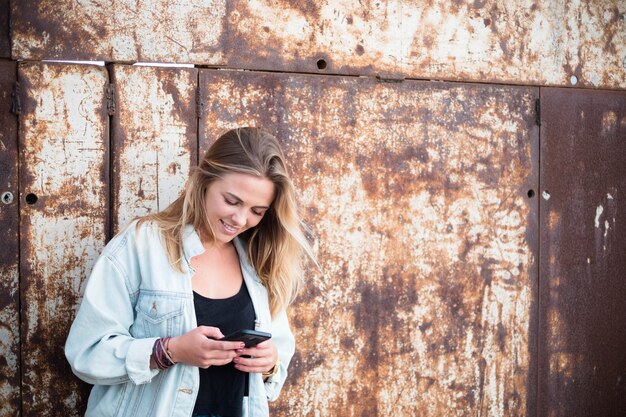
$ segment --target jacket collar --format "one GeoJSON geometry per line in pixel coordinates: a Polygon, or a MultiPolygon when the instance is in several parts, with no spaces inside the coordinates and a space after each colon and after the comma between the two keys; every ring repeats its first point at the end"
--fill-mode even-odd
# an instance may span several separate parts
{"type": "Polygon", "coordinates": [[[204,252],[204,248],[200,238],[196,232],[192,225],[186,225],[183,232],[183,237],[182,241],[183,247],[183,252],[185,263],[190,271],[192,271],[190,264],[190,259],[195,256],[199,255],[204,252]]]}
{"type": "MultiPolygon", "coordinates": [[[[184,257],[189,270],[191,270],[190,263],[190,259],[195,256],[199,255],[205,251],[204,247],[199,236],[192,225],[186,225],[183,232],[183,247],[184,257]]],[[[237,251],[244,278],[249,285],[252,280],[259,282],[261,281],[250,263],[244,241],[239,237],[235,237],[234,241],[234,245],[237,251]]]]}

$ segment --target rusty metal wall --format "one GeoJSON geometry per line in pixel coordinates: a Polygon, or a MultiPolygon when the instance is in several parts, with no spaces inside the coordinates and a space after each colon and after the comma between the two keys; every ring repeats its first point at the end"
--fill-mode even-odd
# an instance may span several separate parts
{"type": "Polygon", "coordinates": [[[17,136],[18,132],[17,117],[10,112],[14,104],[12,95],[14,91],[17,72],[15,62],[0,59],[0,225],[2,240],[0,252],[0,405],[0,417],[16,416],[20,407],[20,348],[19,319],[20,315],[19,304],[19,245],[18,228],[19,224],[18,209],[18,146],[17,136]]]}
{"type": "Polygon", "coordinates": [[[225,28],[226,0],[154,1],[119,0],[114,2],[107,0],[80,2],[72,0],[13,0],[11,5],[12,23],[12,51],[14,59],[31,59],[98,60],[116,62],[154,61],[159,62],[190,62],[215,65],[223,62],[223,46],[221,42],[225,28]]]}
{"type": "Polygon", "coordinates": [[[22,107],[19,119],[20,237],[20,263],[22,390],[22,410],[24,416],[51,415],[82,416],[84,404],[79,401],[86,389],[72,374],[63,352],[66,337],[91,267],[104,246],[107,227],[109,169],[108,156],[108,117],[105,98],[108,75],[105,68],[96,66],[24,63],[18,67],[22,107]]]}
{"type": "Polygon", "coordinates": [[[113,65],[112,77],[115,93],[115,111],[112,118],[113,194],[112,216],[114,234],[135,217],[164,209],[179,195],[193,165],[197,164],[197,140],[196,89],[198,78],[197,69],[169,69],[120,65],[113,65]]]}
{"type": "MultiPolygon", "coordinates": [[[[304,216],[315,233],[322,273],[310,267],[305,288],[291,315],[299,346],[288,383],[272,414],[279,416],[335,415],[340,416],[410,415],[431,416],[614,416],[626,414],[624,284],[626,242],[620,233],[626,136],[625,93],[539,88],[548,85],[626,89],[626,4],[620,0],[581,2],[496,1],[416,2],[393,0],[382,2],[232,0],[77,2],[66,0],[12,0],[12,59],[73,59],[114,61],[108,68],[33,62],[20,64],[20,127],[7,110],[15,76],[15,61],[0,64],[0,185],[16,188],[14,203],[0,206],[0,220],[12,249],[0,252],[0,355],[8,364],[0,368],[0,415],[82,415],[88,387],[72,376],[61,351],[88,272],[107,239],[134,217],[162,208],[174,199],[192,167],[216,136],[234,125],[261,124],[281,138],[292,163],[304,216]],[[185,62],[238,69],[165,69],[121,65],[133,61],[185,62]],[[542,90],[541,168],[535,102],[542,90]],[[477,84],[406,80],[402,77],[481,82],[477,84]],[[529,84],[533,86],[497,86],[483,83],[529,84]]],[[[0,57],[8,57],[9,30],[0,30],[0,57]]],[[[0,0],[0,28],[8,27],[7,0],[0,0]]]]}
{"type": "Polygon", "coordinates": [[[553,417],[600,416],[626,416],[626,243],[625,234],[626,204],[626,92],[543,89],[541,93],[542,110],[541,147],[541,232],[539,386],[539,415],[553,417]]]}
{"type": "Polygon", "coordinates": [[[202,70],[200,76],[200,94],[205,110],[200,120],[200,146],[203,151],[220,132],[237,125],[264,125],[285,143],[306,220],[315,232],[323,274],[310,269],[305,289],[291,316],[299,345],[286,391],[274,409],[277,415],[387,416],[392,415],[445,416],[527,416],[535,406],[527,401],[534,395],[535,378],[530,366],[535,350],[533,328],[537,247],[537,198],[528,198],[528,191],[537,189],[538,128],[534,111],[538,88],[416,82],[382,83],[370,78],[351,78],[202,70]]]}
{"type": "Polygon", "coordinates": [[[9,0],[0,0],[0,58],[11,58],[11,47],[9,33],[9,15],[10,17],[9,8],[9,0]]]}
{"type": "Polygon", "coordinates": [[[621,0],[542,2],[537,0],[485,1],[406,0],[368,1],[323,0],[309,1],[246,0],[138,1],[133,0],[76,2],[71,0],[14,0],[12,5],[13,31],[12,52],[14,59],[38,60],[45,59],[173,62],[275,71],[365,75],[520,84],[626,88],[626,3],[621,0]]]}

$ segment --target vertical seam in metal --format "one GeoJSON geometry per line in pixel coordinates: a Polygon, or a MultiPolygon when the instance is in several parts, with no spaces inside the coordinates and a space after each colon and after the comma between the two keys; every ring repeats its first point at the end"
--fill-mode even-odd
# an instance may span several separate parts
{"type": "MultiPolygon", "coordinates": [[[[21,177],[20,173],[21,167],[20,161],[21,149],[19,137],[21,129],[20,119],[20,114],[16,114],[16,161],[16,185],[17,195],[15,199],[17,206],[17,248],[18,252],[17,261],[18,287],[17,307],[18,311],[18,332],[17,351],[19,367],[19,417],[24,415],[23,383],[24,368],[22,352],[22,343],[23,339],[22,334],[23,323],[22,304],[22,272],[21,264],[22,260],[21,239],[21,226],[22,222],[21,209],[21,177]]],[[[16,85],[19,81],[19,63],[16,62],[15,71],[15,79],[16,85]]],[[[16,98],[21,99],[20,95],[22,90],[16,93],[16,98]]]]}
{"type": "Polygon", "coordinates": [[[542,228],[541,205],[542,191],[541,172],[542,168],[541,149],[541,141],[542,137],[541,132],[541,104],[542,88],[538,86],[538,97],[536,103],[536,115],[538,123],[537,164],[537,211],[537,287],[536,320],[536,353],[537,357],[536,366],[536,387],[535,404],[536,416],[540,417],[540,379],[540,375],[542,358],[540,354],[541,340],[541,261],[542,255],[541,246],[542,228]]]}
{"type": "Polygon", "coordinates": [[[196,162],[196,167],[199,166],[200,158],[200,118],[203,116],[200,112],[202,109],[200,105],[201,98],[201,87],[200,83],[201,79],[200,75],[201,73],[201,68],[197,68],[197,66],[194,67],[197,69],[196,79],[197,78],[195,95],[196,101],[196,162]]]}
{"type": "MultiPolygon", "coordinates": [[[[107,192],[106,196],[107,200],[107,212],[104,220],[107,222],[105,230],[105,243],[107,243],[113,238],[113,226],[114,222],[113,215],[113,185],[114,170],[113,155],[113,118],[115,114],[112,114],[109,108],[109,102],[107,98],[107,103],[108,127],[107,150],[106,154],[108,160],[106,161],[108,168],[108,177],[107,192]]],[[[105,88],[105,93],[113,83],[113,73],[112,64],[108,63],[105,66],[107,73],[107,85],[105,88]]],[[[115,96],[113,96],[113,100],[115,100],[115,96]]]]}

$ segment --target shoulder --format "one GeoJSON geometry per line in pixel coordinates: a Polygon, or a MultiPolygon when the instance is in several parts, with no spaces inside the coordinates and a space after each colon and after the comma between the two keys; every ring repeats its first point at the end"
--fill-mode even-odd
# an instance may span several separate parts
{"type": "Polygon", "coordinates": [[[137,219],[131,222],[117,233],[106,246],[103,254],[108,256],[115,257],[122,253],[129,252],[140,252],[154,246],[154,242],[160,241],[161,234],[158,225],[152,221],[137,219]],[[144,244],[149,241],[151,244],[144,244]]]}

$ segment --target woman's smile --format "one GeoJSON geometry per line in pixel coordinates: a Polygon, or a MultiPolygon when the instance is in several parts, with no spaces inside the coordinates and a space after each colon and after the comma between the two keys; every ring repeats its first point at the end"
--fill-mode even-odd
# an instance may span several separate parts
{"type": "Polygon", "coordinates": [[[207,189],[205,198],[206,216],[212,231],[215,243],[228,243],[236,236],[258,225],[273,201],[275,194],[275,187],[272,181],[267,178],[243,173],[229,173],[212,182],[207,189]]]}
{"type": "Polygon", "coordinates": [[[232,226],[227,223],[223,220],[220,220],[221,223],[223,227],[227,234],[231,234],[235,235],[239,233],[240,228],[232,226]]]}

